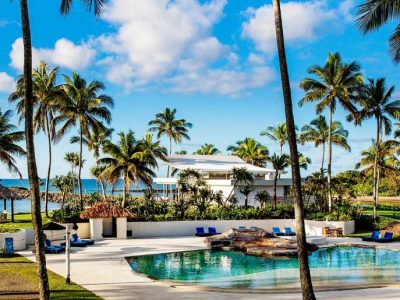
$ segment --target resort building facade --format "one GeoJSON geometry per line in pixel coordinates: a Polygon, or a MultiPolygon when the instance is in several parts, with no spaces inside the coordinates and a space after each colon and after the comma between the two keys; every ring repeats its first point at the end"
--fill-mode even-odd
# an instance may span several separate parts
{"type": "MultiPolygon", "coordinates": [[[[244,187],[240,182],[235,184],[235,180],[232,175],[233,168],[244,168],[249,172],[253,174],[255,178],[255,182],[251,188],[252,190],[248,197],[248,205],[253,206],[257,206],[261,205],[255,199],[256,194],[261,191],[267,191],[272,199],[273,195],[273,190],[275,170],[256,166],[247,163],[238,157],[233,155],[171,155],[167,157],[167,163],[171,169],[181,171],[187,169],[195,170],[201,173],[207,184],[210,189],[216,192],[221,191],[226,198],[230,195],[234,195],[238,201],[239,206],[245,204],[245,196],[239,191],[244,187]]],[[[174,197],[174,193],[169,191],[176,191],[178,178],[173,177],[171,178],[153,178],[154,183],[158,184],[163,186],[161,198],[170,199],[174,197]]],[[[279,178],[277,182],[277,197],[279,201],[284,201],[288,196],[292,180],[289,178],[279,178]]]]}

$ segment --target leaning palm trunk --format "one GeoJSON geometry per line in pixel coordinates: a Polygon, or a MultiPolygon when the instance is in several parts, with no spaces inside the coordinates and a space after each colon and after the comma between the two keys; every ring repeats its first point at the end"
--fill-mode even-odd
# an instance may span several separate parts
{"type": "Polygon", "coordinates": [[[332,208],[332,203],[331,184],[331,176],[332,168],[331,170],[332,156],[332,127],[333,109],[331,104],[329,111],[329,118],[328,147],[328,157],[327,176],[327,182],[328,202],[328,206],[330,212],[332,208]]]}
{"type": "Polygon", "coordinates": [[[275,170],[274,181],[273,192],[274,196],[273,197],[274,207],[276,210],[277,204],[277,186],[278,174],[278,170],[275,170]]]}
{"type": "Polygon", "coordinates": [[[300,172],[296,136],[292,104],[289,76],[287,66],[284,39],[282,22],[280,4],[280,0],[273,0],[275,25],[276,29],[276,36],[279,60],[285,110],[286,122],[292,169],[293,190],[295,211],[297,238],[297,246],[302,294],[304,300],[312,300],[316,299],[314,293],[312,284],[308,258],[305,228],[302,192],[300,172]]]}
{"type": "Polygon", "coordinates": [[[123,177],[123,197],[121,205],[123,207],[125,207],[126,203],[127,189],[127,174],[125,173],[123,177]]]}
{"type": "Polygon", "coordinates": [[[28,174],[30,186],[31,198],[32,221],[34,232],[34,242],[38,276],[39,282],[39,295],[41,300],[45,300],[50,299],[50,294],[44,247],[44,235],[42,227],[42,223],[40,203],[39,181],[36,164],[34,144],[33,119],[33,102],[32,79],[32,52],[30,26],[27,0],[20,0],[21,19],[24,51],[24,66],[23,70],[24,86],[25,127],[26,142],[27,162],[28,174]]]}
{"type": "Polygon", "coordinates": [[[321,171],[321,175],[322,177],[324,172],[324,168],[325,152],[325,141],[322,145],[322,153],[321,166],[320,173],[321,171]]]}
{"type": "Polygon", "coordinates": [[[377,119],[377,134],[375,150],[375,155],[373,171],[373,199],[374,205],[373,210],[373,214],[374,220],[377,216],[377,207],[379,199],[379,179],[378,160],[381,143],[381,122],[379,116],[377,119]]]}
{"type": "Polygon", "coordinates": [[[106,201],[106,189],[105,185],[102,178],[101,180],[100,178],[100,183],[102,191],[103,196],[103,200],[106,201]]]}
{"type": "Polygon", "coordinates": [[[49,184],[51,172],[52,156],[52,146],[49,122],[47,115],[46,116],[46,129],[48,141],[48,151],[49,157],[47,175],[46,181],[45,200],[45,212],[47,217],[49,217],[48,212],[48,202],[49,184]]]}
{"type": "Polygon", "coordinates": [[[83,203],[82,186],[81,177],[82,163],[83,139],[82,126],[80,129],[80,144],[79,157],[78,176],[79,197],[80,201],[80,208],[82,212],[83,210],[83,203]]]}

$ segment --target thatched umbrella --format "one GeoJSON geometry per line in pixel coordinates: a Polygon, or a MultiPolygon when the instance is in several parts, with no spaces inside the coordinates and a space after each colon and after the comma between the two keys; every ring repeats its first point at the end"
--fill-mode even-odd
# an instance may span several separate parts
{"type": "Polygon", "coordinates": [[[7,209],[6,200],[9,199],[11,200],[11,221],[14,222],[14,200],[16,197],[15,193],[9,188],[6,187],[0,184],[0,199],[3,199],[3,207],[6,212],[7,209]]]}
{"type": "Polygon", "coordinates": [[[82,219],[107,218],[125,218],[132,219],[136,217],[134,214],[127,209],[110,202],[102,202],[96,204],[82,212],[81,212],[80,216],[82,219]]]}
{"type": "Polygon", "coordinates": [[[66,227],[57,223],[53,222],[49,222],[43,226],[43,230],[48,231],[50,231],[51,235],[51,240],[53,240],[53,231],[65,231],[66,229],[66,227]]]}

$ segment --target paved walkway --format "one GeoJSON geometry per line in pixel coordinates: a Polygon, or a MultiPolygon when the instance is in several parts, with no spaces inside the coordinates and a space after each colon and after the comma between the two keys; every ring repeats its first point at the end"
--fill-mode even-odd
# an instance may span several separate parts
{"type": "MultiPolygon", "coordinates": [[[[126,256],[201,249],[204,245],[201,238],[189,237],[177,237],[173,238],[129,239],[125,240],[108,239],[96,242],[95,246],[78,249],[74,247],[71,256],[72,261],[71,270],[71,280],[85,287],[105,299],[144,299],[148,300],[185,299],[205,299],[232,300],[241,299],[252,300],[265,299],[272,300],[277,299],[284,300],[301,299],[301,295],[297,293],[277,294],[241,293],[211,292],[198,290],[188,287],[172,287],[166,284],[157,282],[133,272],[125,260],[126,256]]],[[[398,285],[375,289],[367,289],[340,291],[322,292],[317,293],[317,299],[352,299],[356,300],[375,299],[400,299],[400,284],[398,285]]],[[[65,275],[65,255],[47,255],[47,264],[49,269],[61,275],[65,275]]],[[[358,239],[334,239],[334,243],[358,242],[358,239]]],[[[34,261],[32,252],[27,250],[19,253],[34,261]]],[[[400,242],[380,246],[400,249],[400,242]]]]}

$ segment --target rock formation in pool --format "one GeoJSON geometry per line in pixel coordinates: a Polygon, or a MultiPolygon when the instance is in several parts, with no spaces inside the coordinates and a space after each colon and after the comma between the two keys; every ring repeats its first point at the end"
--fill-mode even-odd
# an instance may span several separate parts
{"type": "MultiPolygon", "coordinates": [[[[214,249],[230,250],[241,251],[247,254],[257,256],[297,256],[297,246],[296,241],[297,240],[283,237],[277,237],[270,233],[260,228],[254,229],[237,229],[233,228],[223,233],[206,238],[205,242],[209,248],[214,249]]],[[[308,243],[307,246],[310,253],[317,250],[318,246],[308,243]]]]}

